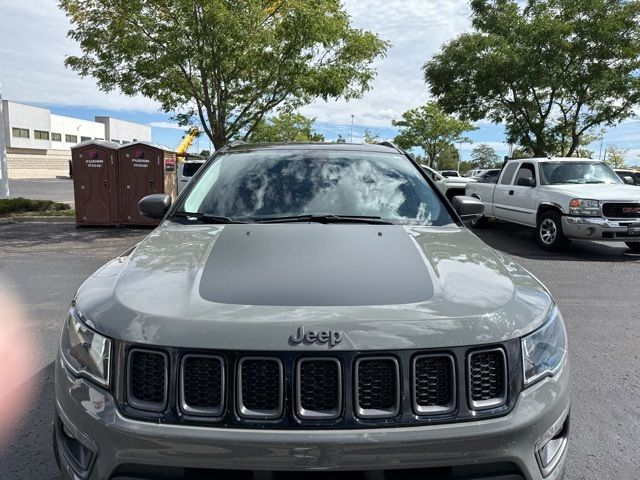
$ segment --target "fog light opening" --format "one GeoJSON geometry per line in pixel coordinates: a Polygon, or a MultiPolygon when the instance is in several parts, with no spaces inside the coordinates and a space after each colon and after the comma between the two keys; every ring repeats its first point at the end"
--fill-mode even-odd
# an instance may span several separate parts
{"type": "Polygon", "coordinates": [[[69,461],[70,465],[74,471],[79,477],[84,478],[89,472],[94,455],[94,453],[77,439],[65,424],[58,418],[58,424],[57,435],[61,452],[69,461]]]}
{"type": "Polygon", "coordinates": [[[546,436],[547,439],[542,441],[536,452],[536,457],[543,476],[546,477],[556,468],[566,449],[568,441],[569,421],[568,415],[558,432],[552,433],[558,428],[555,426],[551,429],[546,436]]]}

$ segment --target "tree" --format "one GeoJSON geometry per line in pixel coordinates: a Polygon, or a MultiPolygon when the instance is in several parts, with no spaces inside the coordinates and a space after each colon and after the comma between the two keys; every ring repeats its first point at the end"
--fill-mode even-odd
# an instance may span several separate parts
{"type": "Polygon", "coordinates": [[[208,158],[212,155],[211,154],[209,150],[202,150],[199,155],[200,157],[204,158],[208,158]]]}
{"type": "Polygon", "coordinates": [[[299,113],[290,113],[284,112],[279,115],[271,118],[267,121],[262,121],[255,127],[248,140],[253,143],[303,142],[324,142],[324,135],[313,132],[313,124],[315,120],[304,116],[299,113]]]}
{"type": "Polygon", "coordinates": [[[613,168],[626,168],[626,163],[625,159],[627,152],[626,150],[618,148],[614,146],[610,146],[606,151],[605,156],[605,162],[613,168]]]}
{"type": "Polygon", "coordinates": [[[364,142],[370,144],[377,144],[381,142],[381,138],[379,134],[368,129],[365,129],[364,134],[364,142]]]}
{"type": "Polygon", "coordinates": [[[436,165],[438,170],[457,170],[459,161],[460,153],[458,149],[452,144],[447,144],[442,150],[436,157],[435,165],[436,165]]]}
{"type": "Polygon", "coordinates": [[[346,139],[340,134],[339,134],[335,142],[341,144],[346,143],[346,139]]]}
{"type": "Polygon", "coordinates": [[[486,144],[480,144],[473,149],[471,155],[473,161],[477,164],[477,168],[495,168],[500,165],[500,159],[494,148],[486,144]]]}
{"type": "Polygon", "coordinates": [[[640,76],[636,75],[640,67],[640,0],[542,0],[522,2],[517,0],[471,0],[473,32],[463,34],[446,44],[436,56],[424,66],[425,80],[446,112],[460,114],[462,118],[476,121],[484,118],[506,125],[509,143],[519,145],[535,156],[558,155],[573,156],[580,146],[581,138],[601,126],[612,126],[633,115],[633,108],[640,103],[640,76]]]}
{"type": "Polygon", "coordinates": [[[468,122],[460,120],[453,116],[444,113],[435,102],[430,102],[425,105],[405,112],[400,120],[393,120],[391,124],[400,128],[400,132],[394,141],[401,147],[407,149],[418,147],[424,151],[428,160],[428,165],[432,168],[439,154],[451,144],[469,140],[461,135],[476,128],[468,122]]]}
{"type": "Polygon", "coordinates": [[[74,25],[69,35],[80,44],[82,55],[67,57],[65,64],[83,76],[92,75],[104,92],[119,89],[127,95],[141,94],[158,102],[164,111],[177,113],[174,117],[182,124],[189,124],[196,116],[217,150],[232,139],[247,139],[259,123],[274,109],[291,111],[316,99],[359,98],[369,88],[375,73],[372,62],[386,53],[388,44],[373,33],[354,27],[339,0],[292,1],[270,0],[60,0],[59,4],[74,25]]]}

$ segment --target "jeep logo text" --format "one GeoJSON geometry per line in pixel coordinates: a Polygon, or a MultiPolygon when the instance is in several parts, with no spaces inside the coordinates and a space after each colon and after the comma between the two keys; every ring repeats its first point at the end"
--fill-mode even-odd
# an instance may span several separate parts
{"type": "Polygon", "coordinates": [[[339,331],[329,330],[325,330],[317,332],[311,330],[306,332],[303,326],[300,326],[295,334],[289,337],[290,342],[297,344],[303,343],[308,344],[318,343],[323,344],[328,343],[332,347],[341,342],[343,334],[339,331]]]}

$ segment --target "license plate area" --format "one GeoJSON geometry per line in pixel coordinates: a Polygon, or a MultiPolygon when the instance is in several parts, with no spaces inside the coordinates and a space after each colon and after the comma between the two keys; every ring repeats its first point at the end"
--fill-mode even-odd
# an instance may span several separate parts
{"type": "Polygon", "coordinates": [[[628,226],[628,235],[631,236],[640,236],[640,223],[638,224],[633,224],[628,226]]]}

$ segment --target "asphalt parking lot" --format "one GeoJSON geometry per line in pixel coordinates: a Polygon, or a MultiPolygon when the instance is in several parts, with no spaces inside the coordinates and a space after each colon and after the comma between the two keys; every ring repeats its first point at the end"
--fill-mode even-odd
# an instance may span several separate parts
{"type": "Polygon", "coordinates": [[[74,201],[73,182],[70,178],[58,177],[59,178],[35,179],[15,179],[10,180],[10,197],[22,197],[32,199],[50,200],[70,204],[73,209],[74,201]]]}
{"type": "MultiPolygon", "coordinates": [[[[637,294],[640,281],[640,256],[630,255],[624,246],[598,243],[576,243],[566,252],[550,254],[541,251],[534,242],[530,230],[508,224],[496,224],[478,234],[491,246],[508,254],[538,277],[550,288],[567,321],[573,375],[570,459],[567,479],[638,479],[640,468],[640,337],[640,307],[637,294]]],[[[50,443],[50,432],[53,410],[53,386],[52,369],[60,325],[74,292],[84,279],[106,261],[142,239],[150,230],[108,229],[76,229],[72,224],[0,224],[0,286],[7,286],[17,294],[28,316],[25,327],[35,333],[38,347],[35,352],[37,394],[26,410],[26,419],[19,434],[0,455],[0,479],[58,479],[50,443]]]]}

